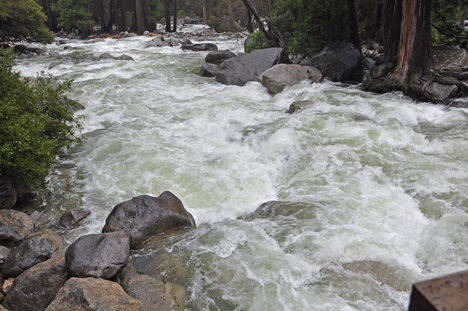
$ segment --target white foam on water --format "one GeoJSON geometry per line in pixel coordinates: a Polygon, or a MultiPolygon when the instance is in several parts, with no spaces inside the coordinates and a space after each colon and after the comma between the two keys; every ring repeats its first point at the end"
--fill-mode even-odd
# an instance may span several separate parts
{"type": "MultiPolygon", "coordinates": [[[[70,97],[83,103],[83,142],[74,146],[51,172],[45,200],[49,211],[57,215],[76,206],[93,211],[82,228],[66,235],[68,243],[85,233],[100,232],[107,215],[116,204],[140,194],[158,195],[165,190],[171,190],[194,216],[199,227],[174,246],[174,250],[189,253],[193,279],[190,285],[190,306],[197,310],[406,310],[409,292],[383,284],[370,274],[347,271],[340,266],[345,262],[376,261],[394,269],[414,282],[425,278],[468,268],[466,242],[468,166],[467,161],[468,111],[412,101],[398,93],[380,95],[362,92],[358,87],[326,82],[315,84],[305,81],[273,96],[259,82],[251,82],[242,87],[222,85],[196,74],[208,52],[181,51],[180,47],[144,48],[151,38],[142,36],[94,43],[76,40],[68,42],[69,50],[49,44],[46,49],[61,52],[60,58],[43,56],[19,61],[16,69],[28,76],[34,76],[56,59],[62,64],[48,72],[62,79],[73,78],[75,83],[70,97]],[[295,214],[245,220],[236,218],[254,211],[260,204],[270,200],[304,202],[315,207],[295,214]],[[129,54],[135,61],[97,60],[106,51],[114,56],[129,54]],[[287,107],[295,101],[306,101],[310,104],[299,112],[286,114],[287,107]]],[[[241,39],[216,37],[204,42],[215,42],[221,49],[242,50],[241,39]]]]}

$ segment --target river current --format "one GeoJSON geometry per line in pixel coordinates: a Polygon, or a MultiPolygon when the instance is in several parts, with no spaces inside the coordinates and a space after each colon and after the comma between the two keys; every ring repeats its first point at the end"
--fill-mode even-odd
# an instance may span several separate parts
{"type": "MultiPolygon", "coordinates": [[[[57,216],[71,208],[80,207],[93,212],[83,225],[64,236],[69,243],[82,234],[100,232],[107,216],[116,204],[142,194],[158,195],[166,190],[173,192],[195,218],[198,228],[186,234],[166,250],[183,259],[190,272],[188,310],[406,310],[409,301],[410,285],[415,282],[468,268],[468,110],[415,102],[398,93],[380,95],[363,92],[359,88],[326,81],[320,84],[300,83],[273,97],[258,81],[242,86],[226,86],[197,74],[207,52],[182,51],[180,47],[145,47],[152,38],[140,36],[94,43],[90,40],[71,41],[65,46],[47,45],[46,50],[60,52],[59,57],[43,56],[19,60],[16,69],[30,77],[43,70],[60,79],[70,78],[75,80],[71,97],[87,108],[77,113],[82,116],[84,141],[74,146],[51,171],[43,197],[45,210],[57,216]],[[291,202],[274,213],[251,215],[261,204],[273,200],[291,202]],[[284,113],[292,102],[310,100],[311,106],[293,114],[284,113]],[[128,53],[135,61],[99,60],[99,55],[106,52],[116,56],[128,53]],[[48,70],[51,61],[61,62],[58,66],[48,70]]],[[[242,39],[219,36],[206,39],[222,48],[242,53],[242,39]]]]}

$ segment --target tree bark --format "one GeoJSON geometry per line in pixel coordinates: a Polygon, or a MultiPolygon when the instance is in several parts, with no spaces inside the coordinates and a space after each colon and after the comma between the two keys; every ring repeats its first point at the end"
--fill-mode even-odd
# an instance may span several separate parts
{"type": "Polygon", "coordinates": [[[241,0],[249,11],[251,12],[258,24],[259,28],[265,35],[268,40],[271,40],[271,36],[269,32],[268,33],[264,27],[263,22],[258,15],[258,13],[254,9],[249,2],[249,0],[241,0]]]}
{"type": "Polygon", "coordinates": [[[142,35],[144,32],[144,26],[143,11],[142,4],[141,0],[137,0],[135,1],[136,9],[136,15],[137,33],[138,35],[142,35]]]}
{"type": "Polygon", "coordinates": [[[206,0],[202,0],[202,7],[203,19],[203,23],[206,24],[208,19],[207,15],[206,0]]]}
{"type": "Polygon", "coordinates": [[[384,43],[383,41],[385,60],[386,62],[390,62],[394,65],[396,65],[398,54],[400,34],[402,17],[402,0],[385,0],[384,5],[383,27],[383,31],[384,43]]]}
{"type": "Polygon", "coordinates": [[[167,33],[171,32],[171,22],[170,5],[170,0],[164,0],[165,17],[166,23],[165,30],[167,33]]]}
{"type": "Polygon", "coordinates": [[[177,0],[173,0],[174,5],[173,20],[174,18],[173,23],[173,27],[172,31],[175,32],[177,32],[177,21],[178,17],[177,4],[177,0]]]}
{"type": "Polygon", "coordinates": [[[350,26],[350,40],[353,45],[357,48],[360,53],[362,53],[362,50],[360,40],[359,30],[357,17],[356,10],[355,1],[353,0],[347,0],[348,11],[348,15],[350,26]]]}
{"type": "Polygon", "coordinates": [[[433,63],[432,56],[430,19],[431,7],[431,0],[404,0],[402,4],[402,21],[401,25],[398,62],[395,71],[404,76],[414,74],[425,75],[429,73],[433,63]]]}
{"type": "Polygon", "coordinates": [[[120,3],[120,23],[119,27],[121,31],[127,31],[127,27],[126,12],[126,0],[121,0],[120,3]]]}
{"type": "Polygon", "coordinates": [[[253,33],[254,32],[252,24],[252,14],[249,7],[248,6],[244,4],[244,5],[246,9],[247,19],[247,23],[246,27],[249,33],[253,33]]]}

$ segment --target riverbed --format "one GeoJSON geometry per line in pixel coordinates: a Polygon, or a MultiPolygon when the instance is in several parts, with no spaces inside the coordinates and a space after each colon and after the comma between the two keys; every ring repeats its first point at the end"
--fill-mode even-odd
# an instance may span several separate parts
{"type": "MultiPolygon", "coordinates": [[[[317,84],[304,82],[273,96],[258,81],[242,86],[226,86],[197,74],[208,52],[182,51],[180,47],[147,47],[152,37],[138,37],[93,42],[89,40],[71,40],[65,45],[47,44],[46,50],[59,52],[60,56],[40,56],[19,60],[16,69],[28,77],[42,71],[60,79],[74,79],[73,90],[68,97],[78,100],[86,109],[77,113],[82,119],[84,141],[73,146],[51,171],[46,190],[42,192],[44,210],[57,216],[75,206],[90,210],[91,215],[80,228],[66,234],[65,239],[70,243],[80,235],[100,232],[107,216],[116,204],[141,194],[158,195],[166,190],[173,192],[195,218],[198,228],[186,234],[166,251],[182,254],[191,275],[188,287],[190,310],[407,310],[411,283],[468,268],[468,110],[415,102],[399,93],[374,94],[361,91],[358,86],[325,82],[317,84]],[[266,215],[248,215],[268,201],[295,202],[294,208],[266,215]],[[302,100],[311,102],[307,108],[293,114],[285,113],[291,103],[302,100]],[[99,55],[106,52],[116,56],[129,54],[135,61],[99,60],[99,55]],[[48,69],[53,60],[59,62],[58,66],[48,69]]],[[[220,48],[242,53],[242,37],[216,36],[197,41],[214,43],[220,48]]]]}

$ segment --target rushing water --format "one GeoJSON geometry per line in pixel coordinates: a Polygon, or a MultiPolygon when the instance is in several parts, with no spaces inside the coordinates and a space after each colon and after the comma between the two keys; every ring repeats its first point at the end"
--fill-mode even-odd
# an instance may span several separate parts
{"type": "MultiPolygon", "coordinates": [[[[118,203],[140,194],[158,195],[167,189],[173,192],[194,216],[199,228],[186,234],[166,250],[183,258],[190,272],[189,291],[189,310],[406,310],[409,299],[409,284],[420,280],[468,268],[468,110],[414,102],[399,94],[378,95],[362,92],[356,87],[324,82],[320,84],[301,83],[273,97],[256,81],[242,87],[222,85],[197,75],[206,53],[183,51],[178,47],[145,47],[152,38],[136,37],[102,42],[74,41],[64,46],[48,45],[46,49],[60,51],[60,57],[41,56],[19,61],[17,69],[29,77],[43,70],[61,79],[70,78],[76,80],[70,97],[80,101],[86,108],[82,111],[85,140],[71,149],[50,174],[48,187],[44,194],[45,209],[57,215],[76,206],[92,211],[83,228],[69,232],[66,238],[71,241],[81,234],[100,231],[110,210],[118,203]],[[250,215],[260,204],[273,200],[299,202],[276,212],[250,215]],[[291,115],[284,112],[296,100],[310,100],[312,106],[291,115]],[[126,53],[136,61],[97,60],[104,51],[116,56],[126,53]],[[48,71],[51,61],[59,61],[60,65],[48,71]]],[[[243,43],[236,38],[217,37],[209,39],[221,48],[241,52],[243,43]]]]}

